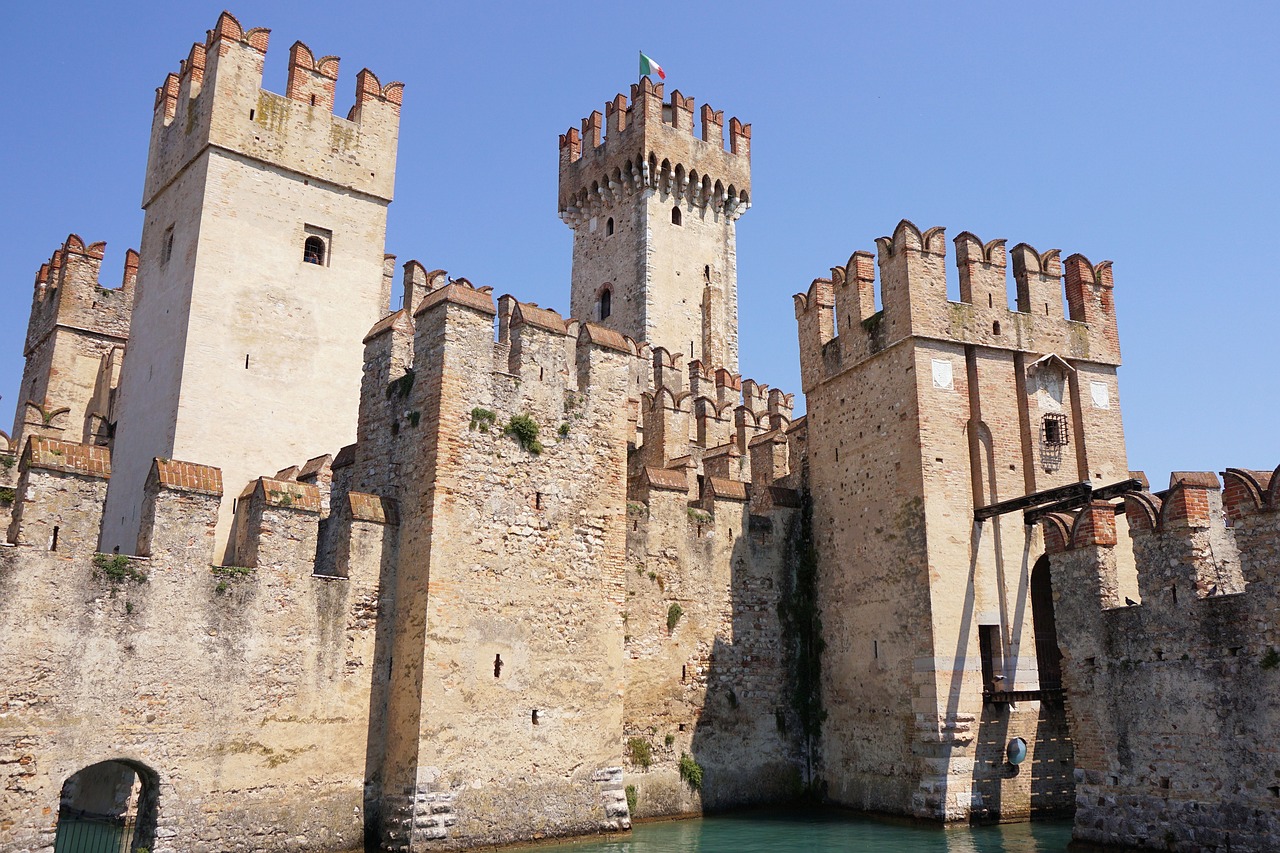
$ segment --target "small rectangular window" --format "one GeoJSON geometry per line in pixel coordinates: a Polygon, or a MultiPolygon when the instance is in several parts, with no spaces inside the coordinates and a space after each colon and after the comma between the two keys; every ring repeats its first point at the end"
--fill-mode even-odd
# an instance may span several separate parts
{"type": "Polygon", "coordinates": [[[979,638],[984,692],[998,692],[1008,689],[1003,684],[1003,671],[1002,648],[999,625],[979,625],[979,638]]]}
{"type": "Polygon", "coordinates": [[[172,256],[174,237],[174,226],[170,225],[164,233],[161,256],[161,261],[162,265],[167,265],[172,256]]]}
{"type": "Polygon", "coordinates": [[[1068,436],[1067,419],[1064,414],[1052,413],[1044,416],[1042,424],[1042,437],[1045,445],[1051,447],[1060,447],[1068,444],[1068,436]]]}

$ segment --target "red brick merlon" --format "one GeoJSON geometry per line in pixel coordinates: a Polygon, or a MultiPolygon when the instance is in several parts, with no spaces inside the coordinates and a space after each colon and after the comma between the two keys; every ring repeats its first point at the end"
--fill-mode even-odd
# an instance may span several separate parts
{"type": "MultiPolygon", "coordinates": [[[[1177,482],[1171,489],[1158,495],[1146,492],[1129,493],[1125,497],[1125,512],[1131,533],[1146,532],[1160,533],[1172,528],[1203,528],[1211,526],[1212,517],[1209,493],[1218,491],[1217,478],[1211,474],[1213,485],[1185,481],[1177,482]]],[[[1203,482],[1205,477],[1196,475],[1203,482]]]]}
{"type": "Polygon", "coordinates": [[[1045,539],[1046,552],[1051,554],[1091,546],[1114,546],[1117,542],[1114,505],[1106,501],[1095,501],[1074,515],[1067,513],[1052,513],[1040,517],[1045,539]]]}
{"type": "Polygon", "coordinates": [[[1275,511],[1280,508],[1280,466],[1270,472],[1244,469],[1230,468],[1223,472],[1224,483],[1223,502],[1228,516],[1234,520],[1262,511],[1275,511]]]}
{"type": "Polygon", "coordinates": [[[585,341],[603,347],[635,355],[637,351],[635,344],[629,338],[614,330],[588,322],[583,322],[579,332],[579,341],[585,341]]]}
{"type": "Polygon", "coordinates": [[[527,303],[516,300],[511,320],[511,327],[526,324],[563,335],[568,335],[568,321],[555,310],[540,307],[535,303],[527,303]]]}
{"type": "Polygon", "coordinates": [[[220,497],[223,493],[223,484],[220,468],[169,459],[156,458],[153,462],[151,475],[162,489],[220,497]]]}
{"type": "Polygon", "coordinates": [[[109,480],[111,472],[109,448],[66,442],[42,436],[31,436],[26,444],[20,465],[25,469],[40,469],[87,476],[109,480]]]}
{"type": "Polygon", "coordinates": [[[460,278],[427,294],[413,313],[415,318],[439,304],[448,302],[465,306],[492,315],[497,315],[497,310],[492,294],[492,288],[486,287],[475,288],[465,279],[460,278]]]}
{"type": "MultiPolygon", "coordinates": [[[[704,488],[713,498],[744,502],[749,499],[747,487],[743,482],[715,477],[704,477],[704,488]]],[[[682,473],[681,480],[685,479],[682,473]]]]}
{"type": "Polygon", "coordinates": [[[358,492],[349,492],[348,499],[353,520],[371,522],[390,525],[399,525],[398,505],[396,501],[375,495],[358,492]]]}
{"type": "Polygon", "coordinates": [[[674,470],[647,466],[644,470],[644,477],[648,485],[652,489],[688,492],[689,488],[688,475],[682,470],[674,470]]]}
{"type": "Polygon", "coordinates": [[[337,469],[353,465],[355,460],[357,446],[355,443],[342,447],[334,458],[331,465],[331,469],[337,469]]]}
{"type": "Polygon", "coordinates": [[[240,495],[241,500],[252,497],[262,501],[264,505],[318,514],[321,510],[319,489],[314,485],[265,477],[261,477],[249,484],[240,495]]]}
{"type": "Polygon", "coordinates": [[[361,343],[367,344],[372,340],[385,333],[394,329],[398,329],[407,333],[410,329],[408,313],[405,309],[400,309],[379,320],[366,334],[361,343]]]}

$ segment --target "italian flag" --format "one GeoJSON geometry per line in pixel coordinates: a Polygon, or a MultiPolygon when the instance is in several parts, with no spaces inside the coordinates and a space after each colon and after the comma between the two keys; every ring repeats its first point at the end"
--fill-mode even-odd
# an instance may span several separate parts
{"type": "Polygon", "coordinates": [[[661,66],[640,51],[639,62],[639,73],[641,77],[655,74],[661,79],[665,80],[665,74],[661,66]]]}

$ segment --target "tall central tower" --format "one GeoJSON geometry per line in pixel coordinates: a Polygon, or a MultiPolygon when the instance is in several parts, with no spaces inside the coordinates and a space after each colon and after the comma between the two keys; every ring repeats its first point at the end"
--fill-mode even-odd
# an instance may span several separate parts
{"type": "Polygon", "coordinates": [[[559,214],[574,231],[571,314],[613,328],[635,339],[737,373],[738,356],[735,222],[750,205],[750,126],[731,118],[726,151],[723,112],[702,106],[700,138],[694,135],[694,102],[677,91],[664,103],[663,86],[645,78],[632,86],[630,104],[622,93],[582,121],[581,130],[571,129],[560,137],[559,214]]]}

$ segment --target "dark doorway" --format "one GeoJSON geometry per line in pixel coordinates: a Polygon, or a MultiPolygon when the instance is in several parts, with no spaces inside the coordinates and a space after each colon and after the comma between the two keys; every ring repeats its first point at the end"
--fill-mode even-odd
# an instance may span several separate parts
{"type": "Polygon", "coordinates": [[[1050,569],[1047,555],[1042,555],[1032,568],[1030,584],[1032,611],[1040,690],[1060,690],[1062,686],[1061,654],[1057,640],[1050,569]]]}
{"type": "Polygon", "coordinates": [[[155,836],[157,787],[155,774],[144,766],[122,761],[105,761],[84,768],[67,779],[62,787],[54,853],[134,853],[152,850],[155,836]]]}

